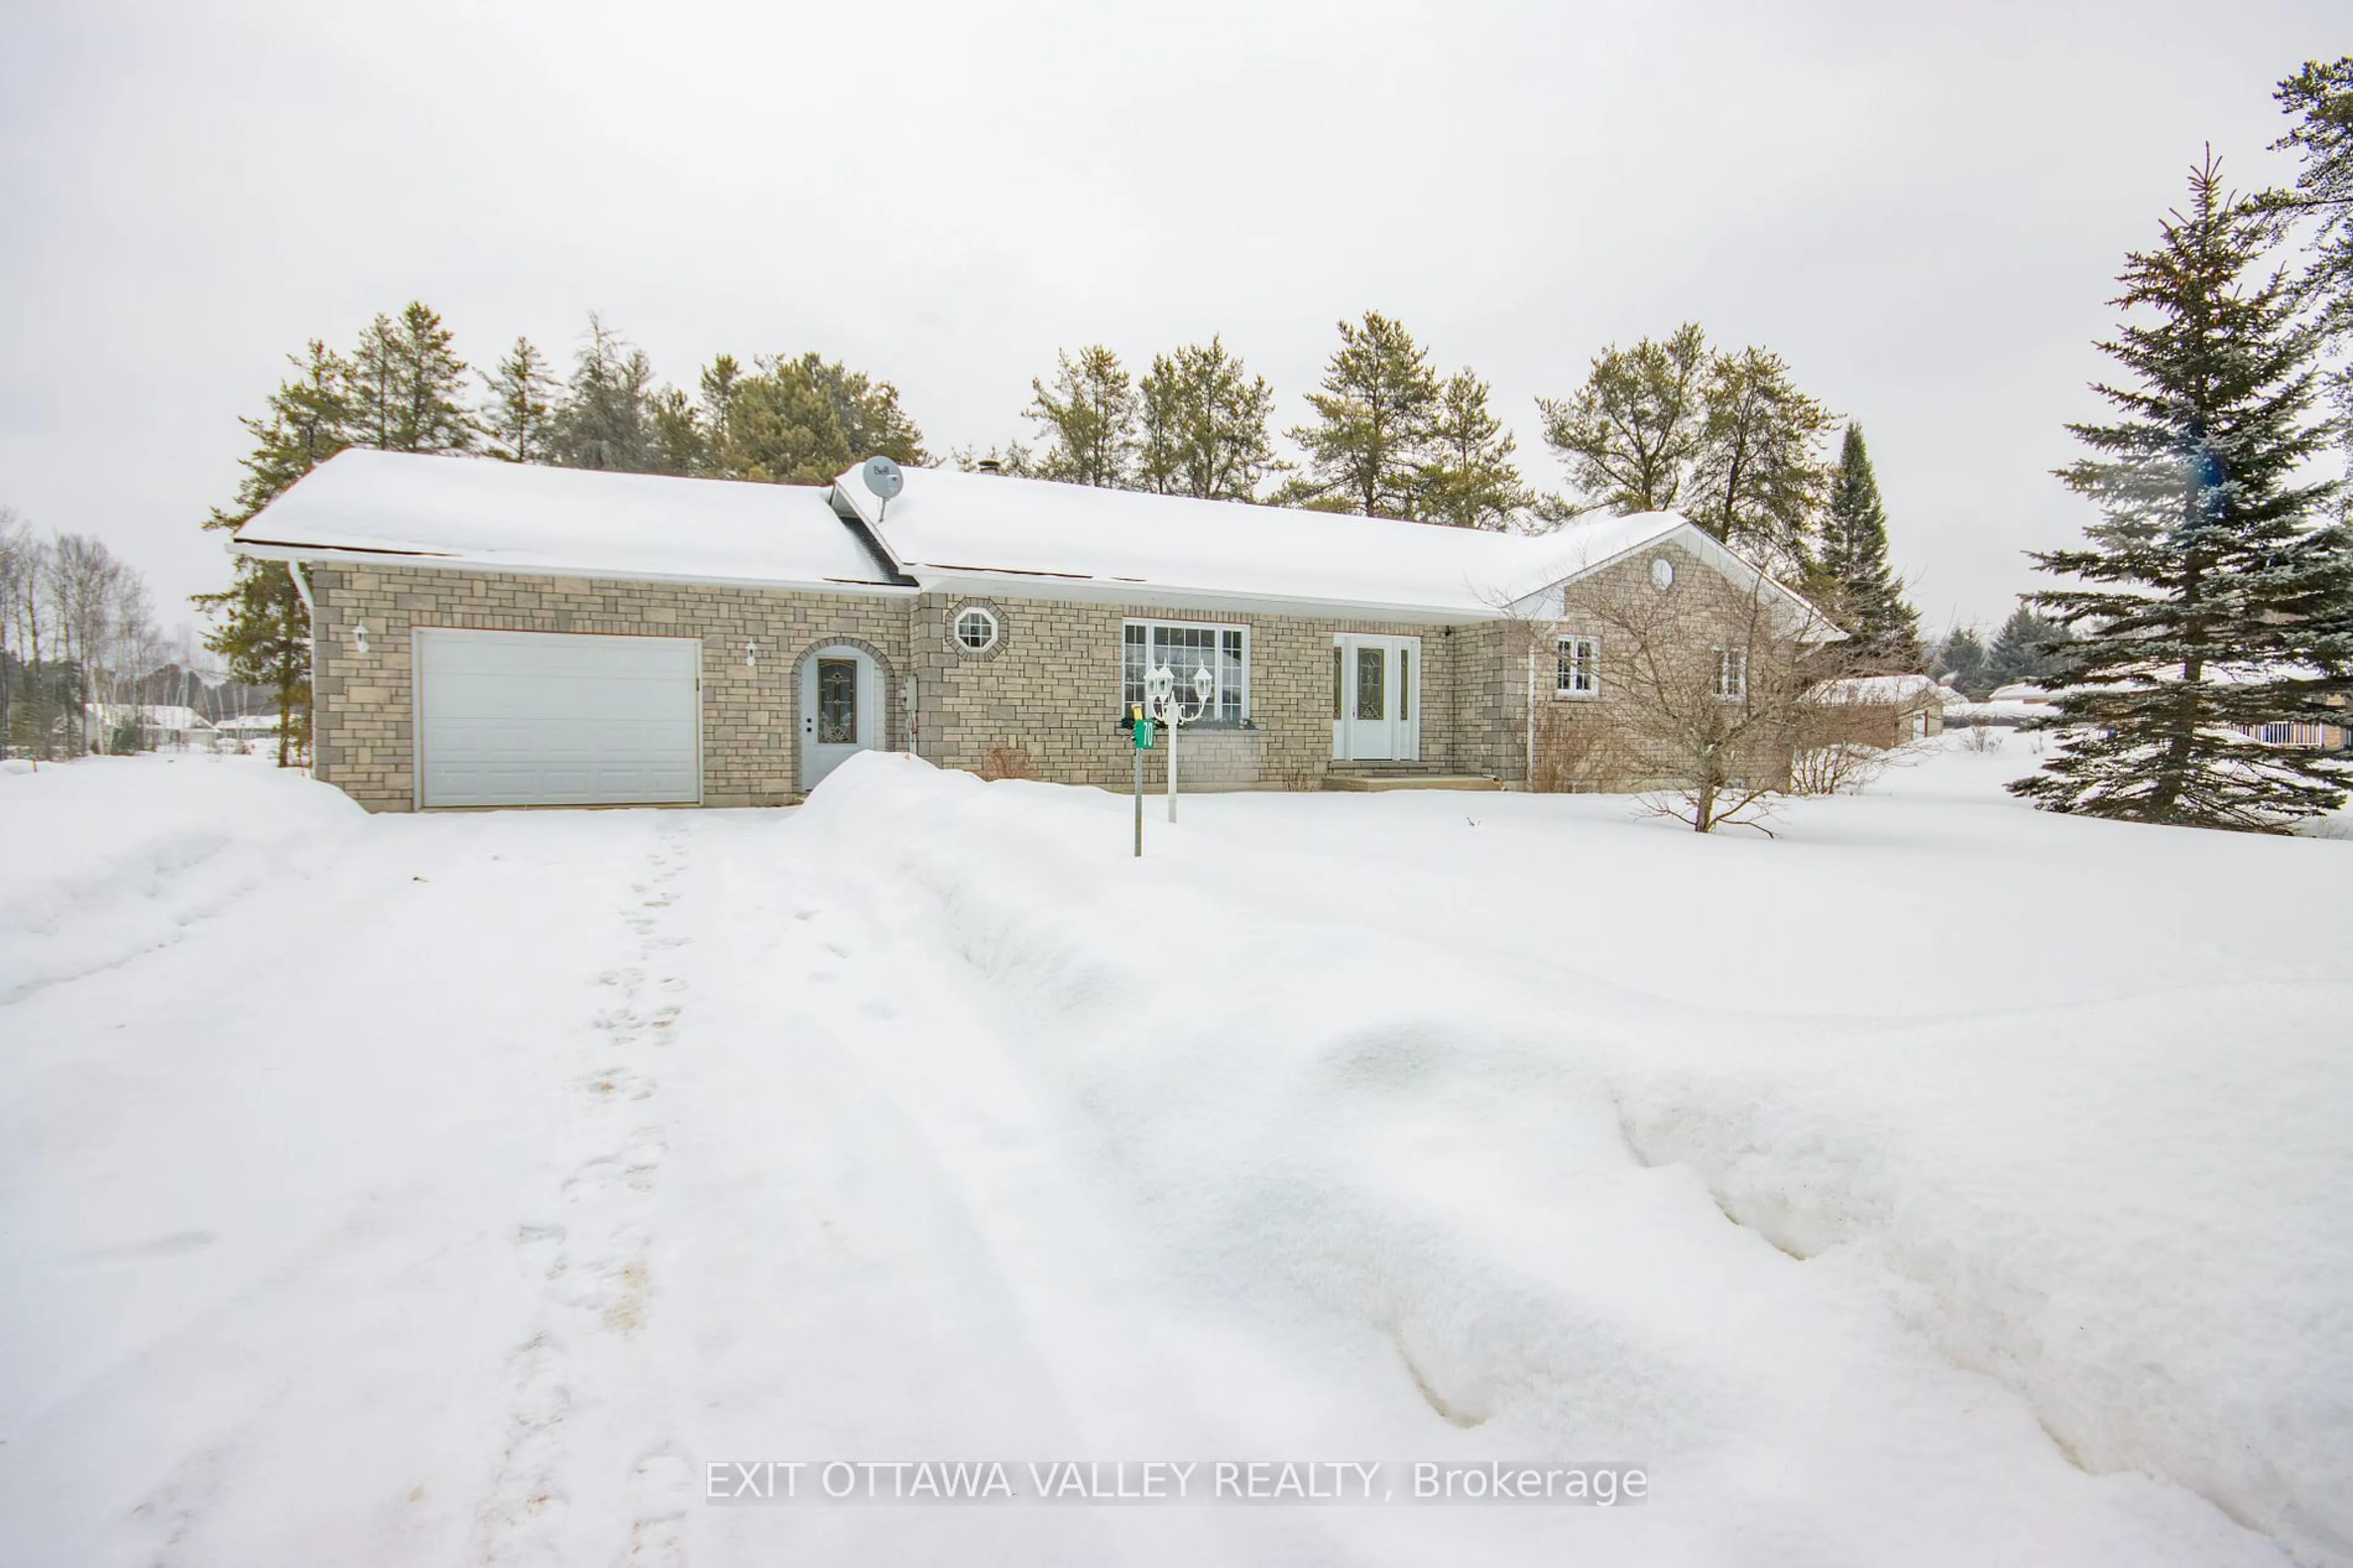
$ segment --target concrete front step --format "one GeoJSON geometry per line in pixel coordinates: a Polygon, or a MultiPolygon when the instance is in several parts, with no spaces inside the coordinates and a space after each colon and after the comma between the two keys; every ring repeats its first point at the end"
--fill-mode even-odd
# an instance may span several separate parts
{"type": "Polygon", "coordinates": [[[1409,772],[1345,772],[1336,769],[1327,773],[1323,783],[1325,790],[1347,792],[1383,792],[1399,790],[1430,790],[1498,791],[1504,787],[1501,782],[1482,775],[1466,775],[1409,772]]]}

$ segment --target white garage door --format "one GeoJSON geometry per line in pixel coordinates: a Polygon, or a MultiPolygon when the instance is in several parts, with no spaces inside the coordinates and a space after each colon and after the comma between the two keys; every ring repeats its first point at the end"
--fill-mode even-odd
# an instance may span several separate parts
{"type": "Polygon", "coordinates": [[[701,642],[691,639],[420,628],[413,635],[420,806],[691,803],[701,799],[699,742],[701,642]]]}

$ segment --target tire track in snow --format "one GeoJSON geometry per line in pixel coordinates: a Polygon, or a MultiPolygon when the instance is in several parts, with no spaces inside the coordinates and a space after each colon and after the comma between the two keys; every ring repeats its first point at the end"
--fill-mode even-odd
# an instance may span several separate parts
{"type": "Polygon", "coordinates": [[[673,917],[692,831],[682,815],[662,814],[653,826],[654,849],[645,876],[631,884],[619,917],[633,937],[633,961],[597,975],[612,1002],[595,1016],[561,1091],[556,1136],[571,1167],[535,1213],[516,1226],[512,1239],[518,1268],[542,1292],[537,1330],[508,1356],[512,1390],[507,1446],[478,1518],[483,1563],[558,1563],[579,1561],[596,1521],[573,1519],[575,1500],[624,1498],[629,1516],[627,1539],[592,1555],[668,1568],[683,1564],[684,1510],[691,1496],[691,1468],[675,1441],[641,1435],[668,1431],[668,1418],[645,1346],[655,1287],[650,1259],[659,1173],[670,1134],[659,1103],[663,1062],[681,1038],[689,982],[676,972],[679,950],[691,943],[673,917]]]}

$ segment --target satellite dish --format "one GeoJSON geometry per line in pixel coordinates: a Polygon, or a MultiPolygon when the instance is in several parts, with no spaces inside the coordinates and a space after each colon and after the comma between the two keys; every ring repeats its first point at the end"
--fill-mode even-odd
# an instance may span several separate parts
{"type": "Polygon", "coordinates": [[[903,488],[903,475],[900,466],[887,456],[877,455],[869,458],[862,468],[862,479],[867,489],[885,503],[898,496],[903,488]]]}

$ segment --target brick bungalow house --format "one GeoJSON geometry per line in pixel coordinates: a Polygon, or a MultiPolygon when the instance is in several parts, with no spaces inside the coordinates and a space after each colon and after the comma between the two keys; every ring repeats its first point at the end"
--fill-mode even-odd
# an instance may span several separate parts
{"type": "Polygon", "coordinates": [[[350,450],[323,464],[244,524],[231,550],[288,565],[313,612],[314,773],[370,808],[649,803],[746,805],[796,801],[857,749],[899,749],[956,769],[1012,762],[1040,779],[1127,788],[1132,755],[1124,717],[1150,666],[1211,672],[1212,715],[1183,736],[1185,779],[1203,788],[1313,788],[1398,773],[1454,775],[1525,787],[1549,736],[1614,724],[1610,640],[1594,609],[1610,595],[1683,595],[1726,628],[1692,656],[1745,690],[1738,640],[1761,603],[1778,622],[1822,624],[1811,607],[1673,512],[1599,518],[1535,537],[916,468],[886,506],[851,471],[830,487],[793,487],[514,466],[480,458],[350,450]]]}

